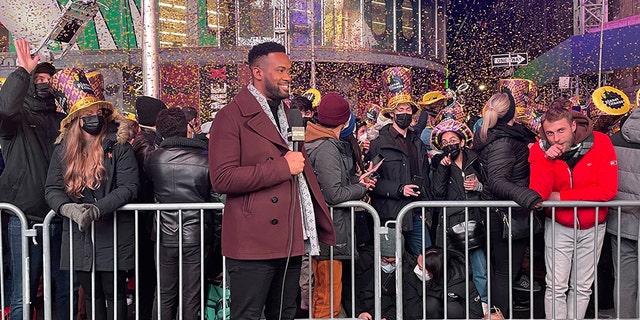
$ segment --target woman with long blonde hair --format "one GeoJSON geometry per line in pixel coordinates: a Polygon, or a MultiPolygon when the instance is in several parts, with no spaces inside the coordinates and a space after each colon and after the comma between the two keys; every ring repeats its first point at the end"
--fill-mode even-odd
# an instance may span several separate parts
{"type": "MultiPolygon", "coordinates": [[[[511,213],[514,220],[518,217],[526,217],[532,208],[542,201],[538,193],[528,188],[530,172],[528,159],[529,153],[529,144],[535,142],[535,135],[530,131],[520,124],[515,122],[516,116],[516,105],[510,90],[504,88],[503,91],[492,95],[485,105],[483,111],[483,121],[479,133],[474,138],[474,149],[478,152],[480,161],[486,178],[486,185],[484,189],[484,196],[491,200],[513,200],[521,206],[512,209],[511,213]]],[[[499,307],[503,312],[505,318],[512,316],[510,312],[509,295],[511,288],[509,284],[509,278],[515,281],[515,277],[519,271],[526,247],[529,243],[528,238],[519,238],[514,235],[504,234],[503,221],[504,217],[508,217],[509,208],[498,208],[490,213],[491,265],[491,303],[499,307]],[[512,260],[509,261],[509,238],[512,238],[512,260]],[[509,275],[509,262],[512,265],[513,274],[509,275]]]]}
{"type": "Polygon", "coordinates": [[[120,213],[116,214],[116,210],[136,197],[139,187],[138,167],[132,147],[129,143],[129,129],[126,120],[116,112],[111,104],[97,99],[82,70],[77,69],[64,69],[54,76],[51,86],[64,94],[70,107],[67,117],[61,122],[61,133],[49,167],[45,192],[47,202],[58,214],[66,218],[63,228],[61,269],[70,269],[70,241],[73,241],[73,267],[79,283],[84,287],[88,317],[95,313],[95,319],[113,319],[117,311],[117,319],[126,319],[125,272],[134,268],[134,218],[132,214],[120,213]],[[114,270],[117,270],[117,280],[114,284],[114,270]],[[117,251],[117,258],[114,262],[114,246],[117,251]],[[114,230],[117,224],[117,233],[114,241],[114,230]]]}

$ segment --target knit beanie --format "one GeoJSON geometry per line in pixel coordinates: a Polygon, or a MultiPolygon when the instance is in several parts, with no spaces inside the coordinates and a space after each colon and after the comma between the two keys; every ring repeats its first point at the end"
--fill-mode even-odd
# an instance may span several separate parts
{"type": "Polygon", "coordinates": [[[145,126],[156,126],[156,119],[158,115],[161,110],[167,109],[166,105],[160,100],[151,97],[145,96],[140,96],[136,99],[136,103],[135,105],[139,124],[145,126]]]}
{"type": "Polygon", "coordinates": [[[384,235],[384,234],[380,235],[380,249],[382,257],[396,257],[396,231],[393,227],[388,229],[388,234],[384,235]]]}
{"type": "Polygon", "coordinates": [[[318,122],[323,125],[333,127],[346,123],[351,113],[348,102],[343,97],[336,93],[331,92],[324,95],[321,100],[317,110],[317,114],[318,122]]]}

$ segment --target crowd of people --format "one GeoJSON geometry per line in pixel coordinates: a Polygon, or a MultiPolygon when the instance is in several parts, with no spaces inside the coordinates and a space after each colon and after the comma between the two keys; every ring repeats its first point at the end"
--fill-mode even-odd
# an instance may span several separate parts
{"type": "MultiPolygon", "coordinates": [[[[145,96],[137,97],[135,117],[123,114],[104,98],[101,74],[74,68],[59,69],[30,55],[28,42],[17,39],[18,67],[7,79],[0,91],[0,141],[6,166],[0,178],[0,201],[14,204],[24,212],[30,224],[41,223],[52,208],[58,215],[50,225],[52,273],[55,285],[56,319],[73,319],[67,306],[80,299],[76,312],[98,319],[127,319],[127,281],[135,267],[135,244],[139,246],[137,319],[200,318],[201,274],[213,279],[223,270],[216,256],[224,255],[229,279],[231,319],[293,319],[300,310],[309,310],[314,318],[344,317],[352,313],[363,319],[375,319],[374,267],[381,266],[381,318],[396,319],[396,275],[402,272],[403,319],[482,317],[491,314],[489,301],[507,317],[513,317],[511,283],[519,283],[528,273],[521,271],[532,235],[544,233],[545,309],[546,318],[585,318],[605,232],[622,237],[612,242],[616,270],[621,270],[617,284],[630,294],[620,298],[620,317],[638,317],[637,242],[640,212],[635,208],[616,209],[598,208],[543,208],[543,201],[640,199],[637,183],[640,171],[632,159],[638,154],[640,113],[628,104],[621,106],[629,116],[612,137],[594,130],[593,121],[565,98],[554,101],[529,123],[519,118],[519,94],[504,86],[484,103],[481,120],[472,122],[451,92],[431,92],[418,101],[412,98],[411,70],[397,66],[382,73],[384,103],[359,118],[345,98],[338,93],[313,90],[291,98],[291,62],[283,46],[271,41],[253,46],[247,55],[251,80],[211,122],[201,124],[197,109],[189,106],[168,108],[161,100],[145,96]],[[411,210],[401,222],[397,216],[408,203],[432,200],[513,200],[520,206],[512,208],[422,208],[411,210]],[[161,210],[141,214],[137,230],[134,215],[116,210],[128,203],[200,203],[225,201],[224,213],[206,210],[161,210]],[[363,211],[329,207],[351,200],[365,200],[375,208],[384,229],[374,230],[371,216],[363,211]],[[374,255],[374,235],[380,232],[381,261],[374,255]],[[396,270],[396,255],[403,258],[403,270],[396,270]],[[396,235],[400,232],[402,252],[397,252],[396,235]],[[487,256],[487,236],[492,254],[487,256]],[[302,125],[305,135],[296,136],[302,125]]],[[[21,221],[13,215],[6,221],[10,279],[10,318],[21,319],[23,311],[21,221]]],[[[29,243],[30,295],[35,296],[42,271],[42,239],[29,243]]]]}

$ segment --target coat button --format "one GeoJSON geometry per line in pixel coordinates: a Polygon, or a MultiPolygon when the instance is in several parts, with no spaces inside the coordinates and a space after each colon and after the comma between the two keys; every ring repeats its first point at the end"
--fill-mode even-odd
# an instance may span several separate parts
{"type": "Polygon", "coordinates": [[[277,220],[279,219],[273,219],[271,222],[272,225],[277,225],[279,221],[277,220]]]}
{"type": "Polygon", "coordinates": [[[273,203],[277,203],[278,202],[278,198],[274,196],[274,197],[271,198],[271,202],[273,203]]]}

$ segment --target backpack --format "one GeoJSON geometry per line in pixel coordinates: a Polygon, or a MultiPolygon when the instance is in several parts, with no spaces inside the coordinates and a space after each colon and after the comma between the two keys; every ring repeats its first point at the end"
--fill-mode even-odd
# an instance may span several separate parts
{"type": "Polygon", "coordinates": [[[230,320],[230,292],[229,288],[214,284],[208,284],[207,289],[207,296],[205,313],[205,319],[210,320],[230,320]],[[226,310],[223,310],[223,289],[226,303],[226,310]],[[226,317],[224,316],[226,312],[226,317]]]}

